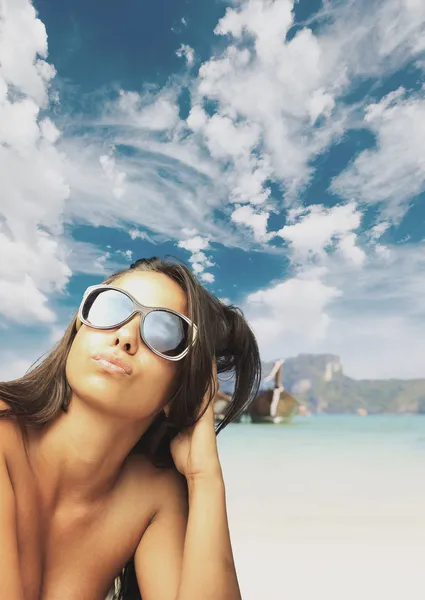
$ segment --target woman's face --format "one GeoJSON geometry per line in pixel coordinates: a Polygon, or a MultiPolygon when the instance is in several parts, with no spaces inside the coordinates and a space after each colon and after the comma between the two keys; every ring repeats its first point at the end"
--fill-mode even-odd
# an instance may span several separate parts
{"type": "MultiPolygon", "coordinates": [[[[104,330],[94,329],[82,324],[75,337],[68,356],[66,367],[66,376],[74,394],[91,406],[108,414],[142,420],[153,418],[168,402],[173,391],[178,368],[178,364],[158,356],[145,345],[140,335],[140,323],[141,315],[137,314],[129,322],[112,330],[104,330]],[[103,352],[111,353],[129,363],[132,369],[131,374],[109,373],[92,357],[103,352]]],[[[148,272],[135,272],[124,276],[110,284],[127,291],[139,302],[146,306],[155,306],[173,309],[187,316],[187,301],[185,293],[177,283],[164,274],[148,272]]]]}

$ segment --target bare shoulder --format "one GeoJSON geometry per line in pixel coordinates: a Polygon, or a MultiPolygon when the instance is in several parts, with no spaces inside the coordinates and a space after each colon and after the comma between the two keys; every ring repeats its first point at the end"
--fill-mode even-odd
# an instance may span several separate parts
{"type": "Polygon", "coordinates": [[[6,402],[4,400],[0,399],[0,410],[4,410],[10,408],[10,405],[6,402]]]}
{"type": "Polygon", "coordinates": [[[131,464],[132,476],[134,480],[145,489],[150,489],[151,493],[151,497],[154,505],[154,515],[163,507],[174,509],[180,512],[187,512],[188,501],[186,479],[174,468],[156,468],[144,455],[135,455],[131,457],[131,464]]]}
{"type": "Polygon", "coordinates": [[[152,472],[154,484],[152,487],[154,491],[156,510],[148,526],[141,536],[134,557],[135,568],[140,591],[143,598],[169,599],[176,598],[181,576],[185,539],[188,519],[188,507],[186,485],[186,479],[174,468],[168,469],[156,469],[152,472]]]}
{"type": "Polygon", "coordinates": [[[166,501],[171,496],[180,501],[187,501],[187,488],[186,479],[175,468],[165,470],[162,474],[160,483],[161,491],[161,495],[166,501]]]}
{"type": "Polygon", "coordinates": [[[168,469],[163,472],[159,481],[157,496],[157,515],[168,515],[169,518],[173,515],[178,515],[187,521],[188,516],[188,490],[186,480],[176,469],[168,469]]]}
{"type": "MultiPolygon", "coordinates": [[[[9,461],[12,454],[22,447],[22,432],[18,423],[14,417],[3,418],[0,418],[0,454],[5,457],[7,462],[9,461]]],[[[9,405],[4,401],[0,399],[0,409],[3,410],[9,408],[9,405]]]]}

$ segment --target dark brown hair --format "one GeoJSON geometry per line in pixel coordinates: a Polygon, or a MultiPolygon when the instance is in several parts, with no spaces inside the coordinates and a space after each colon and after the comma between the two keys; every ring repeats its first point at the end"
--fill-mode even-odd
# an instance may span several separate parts
{"type": "MultiPolygon", "coordinates": [[[[161,412],[131,451],[146,454],[157,467],[173,467],[173,462],[169,448],[170,442],[181,430],[194,425],[203,398],[211,381],[212,361],[216,356],[218,373],[231,372],[234,379],[234,392],[225,416],[216,429],[217,434],[228,424],[241,415],[256,396],[261,378],[261,366],[257,342],[241,310],[234,306],[227,306],[205,289],[185,264],[176,259],[140,258],[128,268],[115,272],[102,283],[110,284],[130,273],[149,271],[165,274],[180,285],[187,297],[189,319],[199,327],[196,343],[179,363],[176,385],[168,416],[161,412]]],[[[63,411],[67,411],[70,399],[71,389],[66,378],[66,363],[69,351],[76,334],[77,313],[75,315],[62,338],[45,358],[40,357],[21,378],[0,383],[0,398],[8,403],[9,409],[0,410],[0,418],[15,417],[21,424],[31,426],[42,426],[50,422],[63,411]]],[[[127,564],[119,576],[120,586],[114,598],[118,600],[136,600],[141,598],[138,588],[133,557],[127,564]]],[[[210,402],[215,394],[211,391],[210,402]]]]}

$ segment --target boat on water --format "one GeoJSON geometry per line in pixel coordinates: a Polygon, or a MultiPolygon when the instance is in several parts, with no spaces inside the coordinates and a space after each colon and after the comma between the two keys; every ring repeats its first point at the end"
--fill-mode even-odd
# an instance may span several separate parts
{"type": "Polygon", "coordinates": [[[276,404],[276,397],[274,397],[274,390],[266,390],[258,395],[248,410],[252,423],[271,423],[276,424],[289,422],[298,410],[298,401],[289,393],[284,390],[279,393],[276,404]],[[273,405],[276,405],[275,410],[273,405]]]}
{"type": "MultiPolygon", "coordinates": [[[[249,407],[235,422],[270,423],[277,424],[290,421],[297,412],[300,404],[296,398],[284,389],[282,381],[282,376],[283,360],[278,360],[275,363],[269,375],[263,379],[262,386],[256,397],[249,407]]],[[[219,390],[214,399],[214,414],[216,423],[222,421],[227,411],[232,398],[230,395],[219,390]]]]}
{"type": "Polygon", "coordinates": [[[253,423],[268,423],[277,424],[290,421],[294,415],[298,412],[299,402],[295,397],[284,389],[282,374],[284,360],[277,360],[274,365],[271,372],[263,381],[263,387],[248,409],[249,415],[253,423]],[[269,386],[270,382],[273,386],[269,386]]]}
{"type": "MultiPolygon", "coordinates": [[[[221,422],[224,418],[233,397],[219,390],[218,390],[215,396],[214,400],[214,404],[213,406],[215,422],[221,422]]],[[[237,419],[232,422],[240,422],[242,415],[237,419]]]]}

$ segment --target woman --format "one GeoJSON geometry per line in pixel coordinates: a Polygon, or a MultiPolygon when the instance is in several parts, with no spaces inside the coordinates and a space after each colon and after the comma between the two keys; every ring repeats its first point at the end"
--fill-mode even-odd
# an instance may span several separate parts
{"type": "Polygon", "coordinates": [[[114,598],[153,600],[240,600],[227,523],[224,484],[217,450],[212,401],[217,387],[216,372],[235,372],[235,389],[229,411],[216,432],[241,414],[256,395],[261,375],[259,355],[255,337],[238,308],[227,307],[207,292],[183,263],[155,258],[139,260],[86,291],[77,314],[52,352],[20,379],[0,384],[1,411],[0,428],[0,565],[1,597],[10,600],[103,600],[111,589],[117,589],[114,598]]]}

